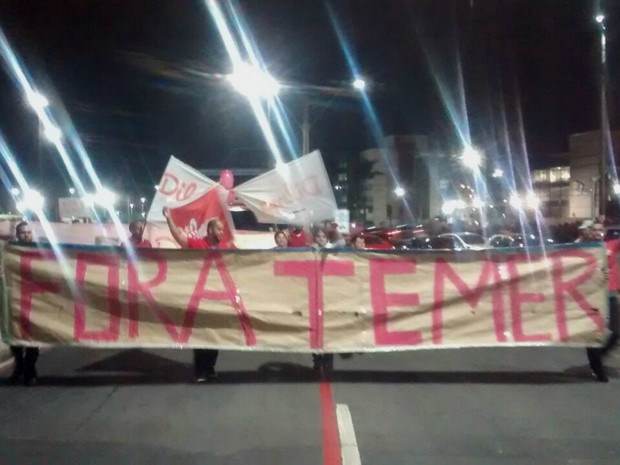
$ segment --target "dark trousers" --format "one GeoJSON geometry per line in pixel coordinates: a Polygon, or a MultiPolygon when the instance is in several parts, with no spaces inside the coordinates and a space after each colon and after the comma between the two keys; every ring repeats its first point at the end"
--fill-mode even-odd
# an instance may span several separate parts
{"type": "Polygon", "coordinates": [[[36,373],[35,368],[36,362],[39,356],[39,348],[34,347],[10,346],[10,350],[15,360],[14,376],[19,376],[24,375],[27,377],[31,377],[36,373]]]}
{"type": "Polygon", "coordinates": [[[619,336],[619,322],[618,299],[617,295],[611,295],[609,298],[609,307],[608,328],[610,332],[608,337],[604,344],[600,347],[590,348],[587,349],[587,354],[590,365],[593,369],[600,368],[602,369],[602,357],[604,356],[617,344],[619,336]]]}
{"type": "Polygon", "coordinates": [[[219,350],[209,349],[194,349],[194,361],[195,371],[196,377],[205,377],[203,376],[211,375],[215,373],[215,367],[219,353],[219,350]]]}
{"type": "Polygon", "coordinates": [[[328,368],[332,369],[333,367],[334,354],[328,353],[322,354],[312,354],[312,356],[315,368],[322,367],[328,368]]]}

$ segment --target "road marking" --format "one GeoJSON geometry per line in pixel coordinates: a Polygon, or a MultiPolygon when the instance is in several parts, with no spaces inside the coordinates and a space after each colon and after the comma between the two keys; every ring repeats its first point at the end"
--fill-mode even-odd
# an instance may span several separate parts
{"type": "Polygon", "coordinates": [[[342,461],[342,465],[361,465],[361,460],[351,415],[348,406],[344,404],[336,404],[336,413],[339,432],[342,461]]]}
{"type": "Polygon", "coordinates": [[[338,426],[331,387],[329,382],[324,381],[319,383],[322,420],[323,446],[323,465],[343,465],[341,454],[340,440],[338,432],[338,426]]]}

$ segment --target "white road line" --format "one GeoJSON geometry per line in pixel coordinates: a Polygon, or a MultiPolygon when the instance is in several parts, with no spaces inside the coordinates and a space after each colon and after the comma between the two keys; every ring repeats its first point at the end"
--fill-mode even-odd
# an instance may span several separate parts
{"type": "Polygon", "coordinates": [[[361,465],[361,460],[358,448],[354,429],[351,415],[348,406],[344,404],[336,404],[336,413],[340,439],[342,461],[342,465],[361,465]]]}

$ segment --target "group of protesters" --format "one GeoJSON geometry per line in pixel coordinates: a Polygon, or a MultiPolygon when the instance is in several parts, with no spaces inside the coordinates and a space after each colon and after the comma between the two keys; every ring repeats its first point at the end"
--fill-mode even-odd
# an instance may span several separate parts
{"type": "MultiPolygon", "coordinates": [[[[364,235],[345,236],[338,230],[337,225],[333,224],[327,229],[316,229],[311,236],[302,228],[297,226],[290,229],[278,229],[274,235],[275,249],[314,247],[328,249],[344,248],[365,249],[364,235]]],[[[618,338],[618,285],[620,277],[616,260],[610,260],[610,301],[609,324],[611,335],[602,347],[591,348],[587,351],[590,367],[595,378],[600,381],[608,380],[602,361],[603,356],[614,346],[618,338]]],[[[164,208],[163,213],[172,236],[182,248],[195,249],[232,249],[235,245],[223,241],[224,225],[220,219],[213,218],[207,223],[206,236],[201,238],[189,237],[174,222],[168,209],[164,208]]],[[[7,381],[12,384],[22,383],[27,386],[36,385],[38,378],[36,368],[39,351],[38,347],[25,347],[13,345],[11,351],[15,361],[13,372],[7,381]]],[[[200,383],[213,381],[217,379],[215,368],[219,353],[217,349],[194,349],[195,382],[200,383]]],[[[578,228],[579,236],[575,242],[583,242],[604,241],[604,223],[597,219],[584,221],[578,228]]],[[[133,247],[152,247],[151,243],[143,238],[144,222],[134,221],[129,226],[130,235],[129,240],[133,247]]],[[[322,375],[329,374],[333,369],[334,354],[325,353],[313,355],[313,368],[322,375]]],[[[21,222],[16,227],[16,242],[23,245],[33,244],[33,233],[27,222],[21,222]]],[[[607,244],[609,252],[620,252],[620,239],[607,244]]]]}

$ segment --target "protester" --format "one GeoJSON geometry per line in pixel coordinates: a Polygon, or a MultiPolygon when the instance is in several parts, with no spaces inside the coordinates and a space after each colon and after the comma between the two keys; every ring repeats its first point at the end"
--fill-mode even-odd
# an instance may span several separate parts
{"type": "Polygon", "coordinates": [[[309,243],[305,231],[299,226],[295,226],[290,233],[288,242],[288,246],[292,248],[303,248],[308,247],[309,243]]]}
{"type": "MultiPolygon", "coordinates": [[[[32,386],[36,385],[38,381],[38,377],[36,369],[36,362],[39,356],[39,349],[36,347],[26,347],[11,345],[10,349],[14,359],[14,371],[7,381],[11,384],[16,384],[22,381],[25,386],[32,386]]],[[[21,222],[16,227],[16,243],[22,245],[34,245],[32,231],[27,222],[21,222]]]]}
{"type": "Polygon", "coordinates": [[[287,236],[285,232],[281,230],[279,230],[275,232],[274,236],[274,240],[276,244],[275,248],[279,249],[283,249],[288,247],[288,240],[287,236]]]}
{"type": "Polygon", "coordinates": [[[358,234],[358,235],[353,236],[351,240],[351,245],[353,249],[365,249],[365,241],[364,237],[358,234]]]}
{"type": "Polygon", "coordinates": [[[144,222],[136,220],[137,221],[132,221],[129,225],[129,230],[131,235],[129,239],[131,244],[135,247],[152,247],[151,242],[147,240],[143,240],[142,238],[144,231],[144,222]]]}
{"type": "MultiPolygon", "coordinates": [[[[329,375],[333,369],[333,365],[334,355],[331,353],[318,354],[312,354],[313,364],[313,370],[319,373],[323,376],[329,376],[329,375]]],[[[324,230],[318,229],[315,233],[313,247],[324,248],[328,249],[333,247],[333,245],[329,243],[324,230]]]]}
{"type": "MultiPolygon", "coordinates": [[[[611,328],[611,335],[602,347],[591,347],[587,348],[587,355],[592,375],[599,381],[604,382],[608,382],[608,377],[601,358],[614,346],[618,338],[617,325],[617,295],[618,285],[616,277],[609,280],[609,288],[610,292],[609,303],[609,325],[611,328]]],[[[574,242],[602,242],[604,238],[604,226],[600,223],[595,223],[590,220],[585,220],[579,228],[580,237],[574,242]]],[[[609,268],[614,269],[613,265],[609,268]]]]}
{"type": "MultiPolygon", "coordinates": [[[[208,249],[212,248],[227,249],[233,248],[232,245],[221,240],[224,232],[224,225],[221,220],[215,218],[210,220],[207,225],[207,236],[200,238],[192,238],[183,233],[179,227],[175,225],[172,219],[168,208],[163,208],[163,215],[166,219],[168,226],[173,237],[182,248],[197,249],[208,249]]],[[[217,375],[215,371],[216,362],[219,354],[219,350],[211,349],[194,349],[195,381],[201,383],[208,381],[213,381],[217,379],[217,375]]]]}
{"type": "Polygon", "coordinates": [[[575,241],[576,243],[587,242],[591,241],[591,227],[594,223],[590,220],[584,220],[578,229],[579,237],[575,241]]]}
{"type": "Polygon", "coordinates": [[[334,247],[334,245],[328,241],[328,237],[323,229],[319,229],[315,232],[314,236],[314,240],[313,247],[316,247],[325,248],[329,249],[334,247]]]}

